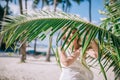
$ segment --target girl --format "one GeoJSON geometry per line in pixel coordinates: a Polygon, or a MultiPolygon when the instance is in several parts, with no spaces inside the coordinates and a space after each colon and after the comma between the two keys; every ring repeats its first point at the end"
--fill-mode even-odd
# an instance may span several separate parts
{"type": "MultiPolygon", "coordinates": [[[[74,40],[70,45],[66,51],[63,49],[62,50],[60,46],[58,50],[59,52],[60,60],[62,68],[62,70],[61,75],[59,80],[93,80],[93,75],[91,71],[91,70],[88,69],[81,64],[79,58],[81,49],[80,48],[78,36],[74,39],[74,40]]],[[[98,49],[97,48],[97,44],[94,42],[92,42],[92,47],[93,49],[88,50],[87,53],[91,56],[95,58],[97,58],[97,53],[98,49]]],[[[69,42],[74,34],[77,30],[78,29],[74,29],[70,35],[69,39],[68,37],[68,42],[69,42]]],[[[68,33],[66,33],[63,38],[63,40],[67,37],[65,36],[69,34],[68,33]]]]}

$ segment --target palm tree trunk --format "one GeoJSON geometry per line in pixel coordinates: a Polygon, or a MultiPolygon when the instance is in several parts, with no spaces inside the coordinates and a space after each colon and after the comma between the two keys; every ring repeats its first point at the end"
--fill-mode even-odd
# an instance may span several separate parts
{"type": "MultiPolygon", "coordinates": [[[[21,58],[21,62],[25,62],[26,58],[26,42],[25,44],[24,42],[20,48],[20,54],[22,54],[21,58]]],[[[19,0],[20,12],[22,15],[23,13],[22,0],[19,0]]],[[[22,44],[22,41],[21,42],[22,44]]]]}
{"type": "MultiPolygon", "coordinates": [[[[50,57],[52,44],[52,36],[49,37],[49,42],[48,51],[46,55],[46,61],[50,61],[50,57]]],[[[56,11],[57,1],[58,0],[54,0],[54,13],[56,11]]]]}
{"type": "Polygon", "coordinates": [[[37,39],[36,37],[34,44],[34,55],[36,52],[36,47],[37,39]]]}
{"type": "Polygon", "coordinates": [[[14,3],[17,4],[16,0],[14,0],[14,3]]]}
{"type": "Polygon", "coordinates": [[[19,4],[20,10],[20,14],[23,14],[23,9],[22,4],[22,0],[19,0],[19,4]]]}
{"type": "Polygon", "coordinates": [[[8,15],[8,10],[9,6],[8,8],[9,0],[6,0],[6,8],[4,18],[7,13],[8,15]]]}
{"type": "Polygon", "coordinates": [[[91,15],[92,17],[91,12],[91,7],[92,3],[91,5],[91,0],[88,0],[89,4],[89,20],[91,23],[92,20],[92,18],[91,15]]]}
{"type": "MultiPolygon", "coordinates": [[[[2,50],[5,50],[6,45],[5,47],[5,43],[2,42],[2,40],[3,36],[0,36],[0,48],[2,45],[2,50]]],[[[3,19],[4,22],[4,17],[6,16],[7,12],[7,4],[4,10],[3,19]]],[[[3,27],[2,25],[1,28],[3,27]]]]}
{"type": "Polygon", "coordinates": [[[68,9],[68,3],[66,2],[65,12],[67,13],[68,9]]]}
{"type": "Polygon", "coordinates": [[[21,58],[21,62],[25,63],[26,57],[26,42],[25,44],[24,42],[20,48],[20,54],[22,54],[21,58]]]}
{"type": "Polygon", "coordinates": [[[62,4],[62,10],[65,11],[65,1],[63,1],[62,4]]]}
{"type": "Polygon", "coordinates": [[[41,10],[44,6],[44,0],[42,0],[41,10]]]}
{"type": "Polygon", "coordinates": [[[54,0],[54,12],[56,12],[57,2],[57,0],[54,0]]]}
{"type": "Polygon", "coordinates": [[[27,15],[27,0],[25,0],[25,5],[26,13],[27,15]]]}
{"type": "MultiPolygon", "coordinates": [[[[9,6],[8,8],[9,0],[6,0],[6,7],[4,9],[3,18],[3,22],[5,17],[8,13],[8,10],[9,6]]],[[[0,46],[2,46],[2,48],[4,51],[6,46],[5,43],[2,42],[2,36],[0,36],[0,46]]],[[[3,27],[2,25],[1,28],[3,27]]]]}
{"type": "Polygon", "coordinates": [[[50,62],[50,57],[52,44],[52,36],[49,37],[49,42],[48,51],[46,55],[46,61],[50,62]]]}

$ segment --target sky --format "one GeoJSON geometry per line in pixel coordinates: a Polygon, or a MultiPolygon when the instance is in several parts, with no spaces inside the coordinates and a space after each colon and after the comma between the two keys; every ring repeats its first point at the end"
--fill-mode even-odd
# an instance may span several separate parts
{"type": "MultiPolygon", "coordinates": [[[[89,21],[87,20],[89,20],[88,14],[89,15],[88,13],[89,9],[88,5],[89,7],[89,4],[87,0],[84,0],[86,1],[79,3],[81,4],[78,4],[74,2],[72,1],[74,0],[70,0],[72,4],[72,5],[69,12],[70,14],[74,14],[79,16],[85,20],[89,21]]],[[[92,0],[92,23],[97,24],[99,24],[101,16],[102,18],[103,16],[97,12],[99,11],[97,10],[104,10],[104,4],[103,0],[92,0]]],[[[16,6],[14,3],[8,3],[10,4],[10,8],[13,12],[13,15],[15,15],[19,14],[19,10],[18,1],[16,6]]],[[[45,43],[48,43],[48,39],[47,37],[44,41],[40,41],[40,43],[38,40],[37,44],[39,47],[39,45],[43,46],[47,46],[49,45],[45,43]]],[[[31,11],[32,7],[32,2],[33,4],[32,0],[28,0],[28,10],[29,14],[32,10],[31,11]]],[[[0,1],[0,4],[4,6],[5,5],[4,1],[0,1]]],[[[62,9],[62,6],[60,5],[59,4],[57,8],[60,10],[62,9]]],[[[26,0],[23,0],[23,8],[25,8],[24,1],[26,0]]],[[[40,3],[38,7],[38,9],[40,9],[41,3],[40,3]]],[[[32,43],[31,46],[33,46],[34,42],[35,41],[30,42],[32,43]]],[[[55,36],[52,38],[54,39],[57,37],[55,36]]],[[[52,5],[50,9],[53,9],[52,5]]],[[[53,44],[54,46],[54,43],[53,44]]]]}
{"type": "MultiPolygon", "coordinates": [[[[89,16],[88,12],[89,10],[89,5],[88,0],[85,0],[79,4],[76,3],[72,0],[70,0],[72,4],[72,5],[69,12],[70,14],[74,14],[78,15],[82,18],[86,20],[90,19],[88,18],[89,16]]],[[[104,10],[104,0],[91,0],[92,2],[92,22],[98,24],[100,22],[100,18],[103,17],[102,15],[98,13],[98,10],[104,10]]],[[[14,11],[14,14],[18,14],[19,12],[19,6],[12,3],[10,3],[10,8],[11,6],[12,11],[14,11]]],[[[32,2],[33,4],[32,0],[28,0],[28,8],[30,12],[32,8],[32,2]]],[[[39,3],[38,9],[40,9],[41,5],[41,3],[39,3]]],[[[62,9],[62,6],[60,5],[57,6],[59,7],[57,8],[62,9]]],[[[24,1],[26,0],[23,0],[23,8],[24,6],[24,1]]],[[[3,2],[2,3],[4,6],[3,2]]],[[[18,2],[17,3],[18,5],[18,2]]]]}
{"type": "MultiPolygon", "coordinates": [[[[87,0],[84,1],[83,3],[82,1],[80,5],[77,5],[75,2],[72,8],[71,9],[70,13],[75,13],[80,15],[80,17],[85,18],[87,18],[87,21],[89,17],[88,16],[89,11],[88,13],[89,9],[89,6],[88,8],[89,4],[87,0]]],[[[91,7],[92,11],[91,10],[92,14],[92,18],[93,24],[95,21],[95,23],[100,21],[100,17],[102,17],[102,15],[98,13],[98,10],[103,10],[104,9],[104,5],[103,0],[92,0],[92,9],[91,7]]]]}

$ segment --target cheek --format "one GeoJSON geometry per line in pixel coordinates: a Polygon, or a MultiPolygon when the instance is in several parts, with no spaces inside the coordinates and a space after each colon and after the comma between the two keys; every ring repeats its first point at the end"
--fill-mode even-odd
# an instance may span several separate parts
{"type": "Polygon", "coordinates": [[[71,43],[76,44],[77,42],[77,40],[75,38],[74,41],[71,43]]]}
{"type": "Polygon", "coordinates": [[[74,43],[78,44],[78,38],[77,36],[74,40],[74,43]]]}

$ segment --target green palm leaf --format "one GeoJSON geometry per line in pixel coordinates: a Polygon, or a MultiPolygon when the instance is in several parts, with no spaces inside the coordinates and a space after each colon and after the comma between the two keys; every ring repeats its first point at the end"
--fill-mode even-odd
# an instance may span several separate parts
{"type": "MultiPolygon", "coordinates": [[[[114,52],[117,58],[118,59],[114,60],[114,58],[110,58],[111,61],[116,61],[119,63],[114,64],[110,63],[112,64],[108,67],[115,67],[113,68],[119,67],[120,69],[120,37],[117,36],[108,30],[90,23],[85,21],[77,16],[64,13],[65,12],[57,12],[45,11],[41,11],[33,14],[21,15],[13,17],[11,15],[10,17],[8,16],[3,24],[5,26],[2,28],[1,35],[5,36],[3,38],[3,39],[6,43],[7,47],[8,47],[17,40],[22,41],[26,41],[30,42],[36,38],[37,37],[43,39],[49,34],[52,36],[53,35],[58,31],[63,28],[66,28],[66,30],[61,34],[57,40],[57,42],[59,42],[64,34],[66,33],[67,29],[73,30],[71,29],[77,28],[78,30],[78,32],[77,33],[73,35],[71,42],[73,41],[76,35],[78,35],[82,40],[82,46],[81,61],[84,65],[86,65],[85,60],[84,62],[87,48],[92,40],[97,39],[99,44],[99,50],[100,51],[99,55],[98,60],[100,64],[101,68],[101,69],[105,76],[104,66],[103,65],[105,64],[101,64],[101,60],[105,54],[105,53],[108,54],[114,52]],[[109,47],[113,49],[112,52],[108,50],[110,52],[101,52],[100,50],[102,50],[105,48],[103,47],[107,45],[109,44],[110,44],[109,47]],[[50,31],[52,33],[49,33],[50,31]],[[107,42],[107,44],[105,43],[107,42]]],[[[70,31],[69,33],[62,47],[64,47],[65,44],[70,34],[70,31]]],[[[118,71],[115,69],[116,74],[120,74],[120,71],[118,71]]],[[[114,55],[110,55],[111,57],[114,55]]],[[[70,42],[68,45],[69,46],[70,42]]],[[[106,76],[105,78],[107,79],[106,76]]],[[[106,58],[105,56],[104,58],[106,58]]]]}

